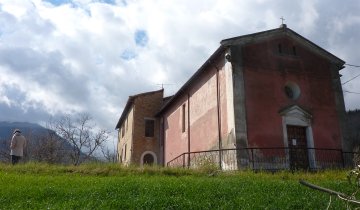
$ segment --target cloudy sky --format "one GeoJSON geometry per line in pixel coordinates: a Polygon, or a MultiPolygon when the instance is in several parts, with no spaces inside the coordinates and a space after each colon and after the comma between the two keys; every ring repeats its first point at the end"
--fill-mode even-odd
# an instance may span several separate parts
{"type": "MultiPolygon", "coordinates": [[[[217,48],[221,39],[277,28],[281,23],[280,17],[283,16],[288,27],[344,60],[349,64],[360,65],[360,1],[316,0],[291,1],[287,0],[49,0],[0,0],[0,121],[24,121],[42,123],[48,121],[50,116],[83,112],[90,113],[98,125],[114,132],[114,128],[129,96],[138,93],[160,89],[160,84],[164,84],[166,96],[175,93],[184,83],[217,48]]],[[[360,77],[344,84],[346,109],[360,108],[360,77]]],[[[343,83],[359,74],[360,68],[347,66],[341,73],[343,83]]]]}

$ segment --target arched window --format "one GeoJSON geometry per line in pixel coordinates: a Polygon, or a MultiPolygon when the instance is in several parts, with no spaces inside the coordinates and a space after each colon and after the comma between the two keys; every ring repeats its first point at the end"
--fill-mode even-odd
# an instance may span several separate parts
{"type": "Polygon", "coordinates": [[[143,164],[152,165],[154,162],[154,158],[152,154],[148,153],[149,154],[144,155],[143,160],[143,164]]]}

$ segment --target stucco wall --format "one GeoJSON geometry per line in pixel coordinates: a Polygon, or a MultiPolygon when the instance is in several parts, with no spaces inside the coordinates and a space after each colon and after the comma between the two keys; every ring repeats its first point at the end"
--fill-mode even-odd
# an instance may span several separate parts
{"type": "Polygon", "coordinates": [[[223,54],[217,62],[210,63],[206,68],[177,99],[164,114],[164,130],[165,164],[177,156],[189,151],[189,143],[191,152],[198,151],[215,149],[219,149],[219,128],[222,141],[228,146],[228,136],[229,130],[228,126],[227,111],[228,104],[227,96],[226,79],[223,54]],[[184,133],[182,129],[183,105],[185,105],[185,122],[186,128],[184,133]],[[218,120],[218,110],[220,115],[220,123],[218,120]],[[217,97],[217,93],[219,93],[219,103],[217,97]],[[217,78],[217,68],[219,73],[217,78]]]}
{"type": "Polygon", "coordinates": [[[132,137],[133,130],[134,110],[132,106],[123,124],[124,126],[124,136],[122,136],[122,129],[118,129],[118,152],[119,162],[121,162],[126,165],[130,164],[131,154],[131,150],[133,138],[132,137]],[[126,146],[126,157],[125,154],[125,144],[126,146]]]}
{"type": "Polygon", "coordinates": [[[187,118],[188,118],[186,113],[186,119],[185,123],[186,127],[185,132],[182,132],[182,106],[184,103],[186,107],[185,112],[188,113],[187,95],[185,94],[180,97],[177,100],[164,115],[164,162],[165,164],[170,160],[183,153],[188,151],[188,129],[187,127],[188,123],[187,118]]]}

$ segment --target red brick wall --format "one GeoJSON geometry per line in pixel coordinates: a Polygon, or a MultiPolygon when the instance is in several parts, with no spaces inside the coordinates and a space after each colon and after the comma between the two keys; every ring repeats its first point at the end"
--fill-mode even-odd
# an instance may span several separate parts
{"type": "Polygon", "coordinates": [[[246,112],[248,141],[250,147],[272,147],[283,146],[283,136],[282,119],[278,111],[287,106],[295,104],[305,108],[313,115],[312,124],[314,143],[314,147],[335,148],[341,148],[341,140],[339,122],[336,110],[335,99],[331,81],[330,63],[325,59],[303,47],[298,43],[286,38],[278,38],[264,42],[243,47],[243,53],[245,88],[246,112]],[[297,83],[301,90],[301,94],[299,100],[291,100],[285,95],[284,88],[285,84],[290,81],[297,83]],[[278,44],[281,44],[282,54],[278,50],[278,44]],[[293,46],[296,46],[296,55],[293,54],[293,46]]]}
{"type": "Polygon", "coordinates": [[[141,159],[141,155],[146,151],[150,151],[154,152],[157,156],[157,160],[160,160],[159,155],[159,119],[155,120],[155,126],[154,137],[145,137],[145,118],[151,118],[155,119],[155,114],[159,111],[162,105],[163,95],[163,91],[159,91],[154,93],[146,94],[142,95],[135,98],[134,105],[135,108],[134,113],[134,127],[132,151],[132,158],[131,162],[136,164],[140,164],[141,159]]]}

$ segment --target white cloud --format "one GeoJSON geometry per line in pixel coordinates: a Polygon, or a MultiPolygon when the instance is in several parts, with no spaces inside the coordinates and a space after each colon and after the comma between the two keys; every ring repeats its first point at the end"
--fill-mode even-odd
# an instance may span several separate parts
{"type": "Polygon", "coordinates": [[[34,7],[31,1],[15,0],[5,0],[5,1],[2,5],[2,10],[13,15],[18,18],[21,18],[28,13],[28,8],[34,7]]]}
{"type": "Polygon", "coordinates": [[[318,13],[316,6],[316,2],[318,1],[310,0],[304,0],[302,1],[301,2],[301,13],[299,23],[299,28],[303,31],[305,35],[309,35],[314,30],[316,30],[316,26],[318,23],[317,21],[319,16],[318,13]]]}
{"type": "Polygon", "coordinates": [[[12,102],[10,98],[6,95],[6,88],[4,87],[5,85],[0,79],[0,103],[7,105],[9,107],[11,106],[12,102]]]}

